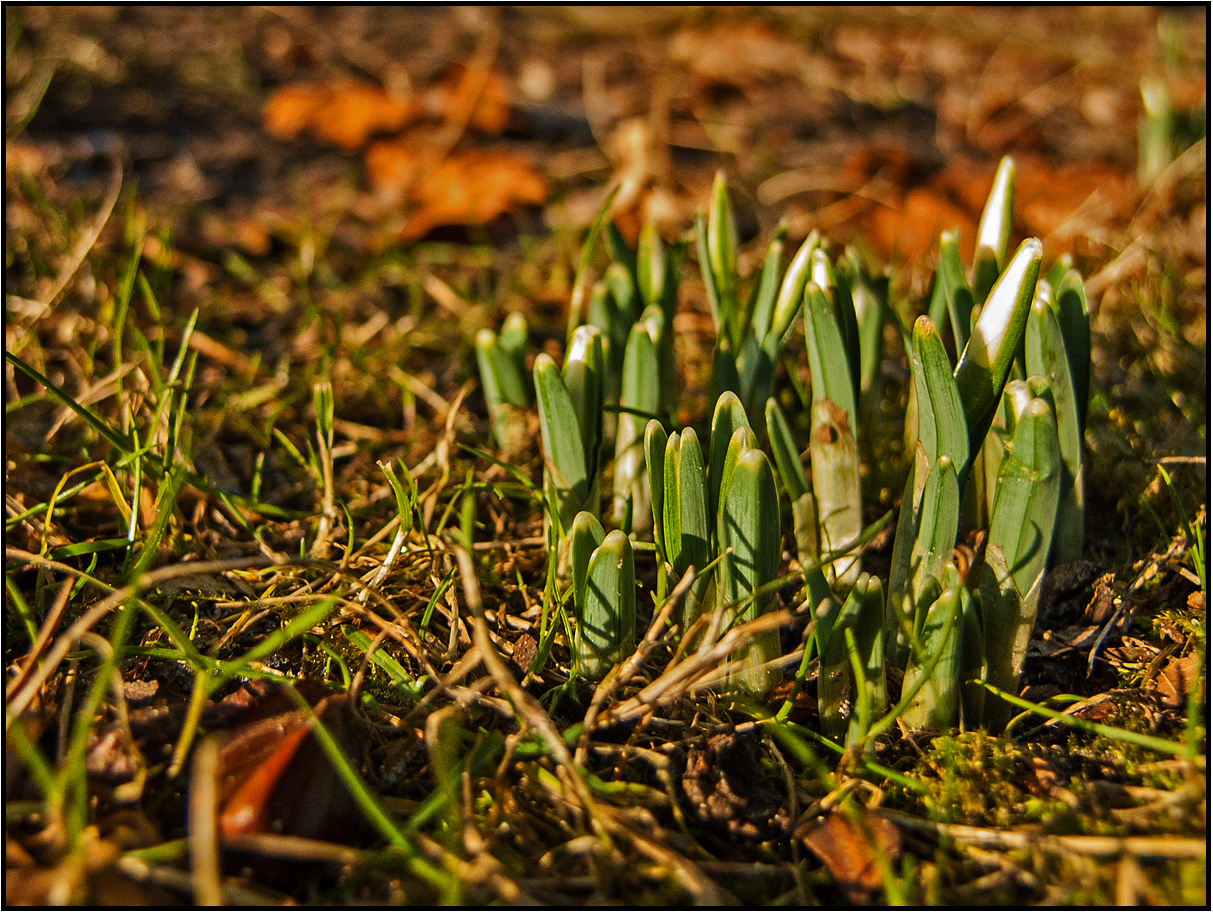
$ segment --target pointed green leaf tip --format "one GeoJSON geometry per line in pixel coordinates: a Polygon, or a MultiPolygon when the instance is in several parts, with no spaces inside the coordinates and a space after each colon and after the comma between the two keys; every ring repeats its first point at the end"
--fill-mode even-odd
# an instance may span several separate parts
{"type": "Polygon", "coordinates": [[[1042,254],[1042,244],[1038,239],[1030,238],[1023,242],[992,288],[954,373],[964,406],[970,437],[970,452],[976,452],[987,433],[1017,350],[1021,345],[1028,315],[1034,296],[1042,254]]]}
{"type": "Polygon", "coordinates": [[[577,512],[587,503],[590,485],[583,440],[573,399],[553,360],[544,352],[536,358],[533,372],[538,406],[548,494],[562,534],[569,529],[577,512]]]}
{"type": "Polygon", "coordinates": [[[1005,156],[1000,163],[978,225],[973,273],[973,288],[976,301],[984,301],[1005,261],[1012,225],[1015,172],[1014,160],[1009,156],[1005,156]]]}

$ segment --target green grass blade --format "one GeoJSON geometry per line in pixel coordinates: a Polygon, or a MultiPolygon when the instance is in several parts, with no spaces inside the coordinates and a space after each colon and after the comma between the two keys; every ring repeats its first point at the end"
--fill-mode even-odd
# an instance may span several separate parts
{"type": "Polygon", "coordinates": [[[708,262],[717,295],[721,322],[731,343],[737,348],[741,344],[740,307],[737,285],[737,256],[738,244],[736,223],[728,197],[727,183],[723,172],[718,170],[713,182],[706,229],[706,243],[708,262]]]}
{"type": "Polygon", "coordinates": [[[854,398],[858,400],[860,363],[858,327],[849,285],[840,281],[824,247],[820,247],[812,253],[810,281],[821,289],[830,305],[832,315],[843,343],[840,355],[845,354],[847,373],[852,385],[854,398]]]}
{"type": "Polygon", "coordinates": [[[575,331],[565,359],[562,375],[574,406],[580,431],[587,473],[591,481],[596,479],[603,432],[603,415],[605,372],[601,333],[596,327],[582,326],[575,331]]]}
{"type": "Polygon", "coordinates": [[[770,332],[761,341],[768,354],[775,355],[791,328],[797,314],[801,313],[806,285],[809,281],[812,257],[820,242],[820,235],[815,230],[810,233],[794,256],[784,276],[776,299],[770,332]]]}
{"type": "Polygon", "coordinates": [[[676,577],[681,577],[690,566],[701,568],[707,563],[709,535],[707,516],[707,487],[702,455],[694,429],[688,429],[669,437],[664,458],[664,502],[663,525],[665,533],[666,551],[676,577]]]}
{"type": "Polygon", "coordinates": [[[1055,711],[1041,705],[1032,703],[987,683],[984,687],[997,697],[1011,705],[1024,709],[1041,716],[1058,721],[1069,727],[1083,730],[1107,738],[1137,745],[1153,751],[1178,757],[1193,757],[1194,746],[1169,741],[1143,733],[1116,728],[1071,715],[1063,711],[1055,711]]]}
{"type": "Polygon", "coordinates": [[[835,318],[834,311],[823,290],[814,282],[806,289],[806,317],[805,321],[806,341],[813,400],[828,399],[845,413],[852,439],[857,435],[855,388],[843,333],[835,318]]]}
{"type": "MultiPolygon", "coordinates": [[[[377,649],[370,660],[387,675],[393,686],[411,702],[415,702],[422,696],[417,680],[394,658],[382,649],[377,649]]],[[[372,638],[365,632],[344,624],[341,628],[342,634],[359,650],[365,652],[369,650],[373,642],[372,638]]]]}
{"type": "Polygon", "coordinates": [[[959,673],[960,691],[960,724],[964,730],[972,730],[979,726],[984,715],[985,689],[980,686],[987,676],[984,627],[980,599],[974,597],[966,587],[960,587],[961,605],[961,652],[959,673]]]}
{"type": "Polygon", "coordinates": [[[696,250],[708,305],[718,339],[724,339],[728,337],[727,329],[723,322],[724,318],[721,302],[721,295],[711,263],[709,248],[707,223],[702,215],[697,215],[695,222],[695,236],[696,250]]]}
{"type": "Polygon", "coordinates": [[[667,256],[662,239],[655,223],[647,222],[641,231],[636,256],[636,277],[642,301],[645,306],[661,304],[666,282],[667,256]]]}
{"type": "Polygon", "coordinates": [[[835,617],[820,660],[818,685],[819,709],[823,733],[831,738],[840,739],[846,736],[847,744],[862,742],[866,737],[866,721],[887,710],[887,693],[885,681],[883,624],[884,606],[883,588],[876,577],[860,573],[855,585],[835,617]],[[852,633],[860,664],[861,677],[856,679],[844,633],[852,633]],[[861,726],[857,715],[851,711],[865,702],[865,725],[861,726]]]}
{"type": "Polygon", "coordinates": [[[1004,549],[1018,592],[1025,593],[1046,564],[1060,491],[1061,463],[1055,418],[1046,401],[1036,397],[1025,408],[1017,423],[1011,451],[1005,460],[1000,474],[988,541],[1004,549]]]}
{"type": "Polygon", "coordinates": [[[766,401],[765,414],[768,438],[778,472],[792,503],[809,492],[805,474],[800,458],[800,451],[795,444],[786,417],[773,396],[766,401]]]}
{"type": "Polygon", "coordinates": [[[941,234],[939,259],[936,269],[934,285],[928,313],[936,327],[942,327],[945,314],[949,317],[956,352],[962,353],[969,339],[974,303],[974,295],[965,275],[959,252],[959,239],[957,231],[946,231],[941,234]]]}
{"type": "MultiPolygon", "coordinates": [[[[660,406],[660,363],[658,354],[663,334],[667,331],[660,308],[649,307],[630,333],[624,360],[620,406],[650,416],[658,413],[660,406]]],[[[650,491],[645,469],[644,439],[647,420],[629,412],[621,411],[617,422],[614,485],[614,517],[621,524],[625,515],[630,514],[634,525],[638,520],[645,526],[651,513],[650,491]]]]}
{"type": "Polygon", "coordinates": [[[665,431],[659,420],[651,419],[646,426],[644,440],[645,459],[649,482],[654,538],[660,563],[669,559],[665,549],[663,520],[664,514],[665,482],[665,453],[670,437],[665,431]]]}
{"type": "Polygon", "coordinates": [[[920,316],[913,326],[910,364],[918,403],[918,432],[929,464],[944,454],[951,459],[962,485],[969,466],[969,435],[963,405],[941,337],[928,317],[920,316]]]}
{"type": "Polygon", "coordinates": [[[667,554],[675,579],[679,579],[692,566],[700,573],[679,608],[678,621],[681,631],[686,632],[703,609],[702,601],[713,574],[704,570],[708,563],[711,535],[708,520],[707,483],[701,448],[694,430],[689,428],[669,437],[664,457],[664,515],[663,524],[667,554]]]}
{"type": "Polygon", "coordinates": [[[923,660],[912,659],[905,672],[903,688],[907,690],[919,689],[902,716],[905,724],[913,730],[930,729],[941,731],[956,726],[958,721],[959,701],[960,635],[961,599],[959,587],[948,587],[930,606],[926,613],[920,638],[923,660]],[[925,668],[928,659],[932,660],[929,673],[925,668]]]}
{"type": "Polygon", "coordinates": [[[324,621],[337,608],[338,596],[329,596],[316,604],[303,610],[279,629],[270,633],[244,654],[234,660],[219,662],[218,667],[222,675],[227,676],[247,674],[250,670],[250,664],[274,653],[291,640],[300,637],[310,629],[324,621]]]}
{"type": "Polygon", "coordinates": [[[115,430],[91,410],[75,401],[71,396],[16,355],[6,350],[5,355],[6,361],[24,373],[44,388],[51,399],[72,411],[97,433],[125,455],[131,454],[137,449],[129,437],[115,430]]]}
{"type": "MultiPolygon", "coordinates": [[[[1004,460],[995,497],[981,586],[989,682],[1005,690],[1015,690],[1036,614],[1036,602],[1047,563],[1060,495],[1061,462],[1054,416],[1044,399],[1033,399],[1018,420],[1011,451],[1004,460]]],[[[1007,707],[986,705],[985,714],[987,723],[1005,722],[1007,707]]]]}
{"type": "MultiPolygon", "coordinates": [[[[928,474],[921,500],[920,517],[911,557],[912,576],[911,591],[916,602],[920,602],[924,588],[930,579],[941,580],[944,567],[950,560],[951,552],[955,544],[960,519],[960,494],[954,463],[945,455],[940,456],[928,474]]],[[[922,618],[916,618],[915,631],[921,628],[922,618]]]]}
{"type": "Polygon", "coordinates": [[[762,343],[770,333],[773,325],[776,298],[780,278],[779,273],[787,231],[786,225],[781,223],[768,246],[759,280],[756,289],[754,303],[749,322],[753,336],[762,343]]]}
{"type": "Polygon", "coordinates": [[[750,427],[746,412],[736,393],[725,390],[717,399],[712,418],[709,447],[708,479],[710,522],[714,522],[719,506],[721,487],[726,455],[729,449],[731,440],[736,430],[750,427]]]}
{"type": "Polygon", "coordinates": [[[857,252],[852,247],[846,250],[845,277],[849,289],[857,323],[859,350],[859,369],[858,380],[861,396],[866,395],[873,389],[881,364],[885,317],[888,310],[887,299],[888,277],[878,280],[869,275],[861,263],[857,252]]]}
{"type": "Polygon", "coordinates": [[[606,534],[603,527],[594,515],[587,511],[581,511],[575,517],[570,534],[570,560],[575,606],[580,616],[584,613],[586,605],[586,594],[591,554],[602,544],[606,534]]]}
{"type": "Polygon", "coordinates": [[[1076,270],[1068,269],[1056,285],[1053,304],[1063,336],[1073,384],[1080,431],[1084,430],[1090,390],[1091,354],[1091,335],[1088,305],[1082,278],[1076,270]]]}

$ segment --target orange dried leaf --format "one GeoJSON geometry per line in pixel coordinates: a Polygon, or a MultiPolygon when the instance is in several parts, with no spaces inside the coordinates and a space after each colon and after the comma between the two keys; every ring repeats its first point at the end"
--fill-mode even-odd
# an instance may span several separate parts
{"type": "Polygon", "coordinates": [[[417,206],[401,233],[402,241],[416,240],[440,225],[481,225],[519,206],[543,204],[547,195],[547,183],[526,157],[514,153],[485,151],[471,151],[451,155],[415,188],[413,196],[417,206]]]}
{"type": "Polygon", "coordinates": [[[500,133],[508,123],[510,110],[508,98],[509,94],[508,84],[503,77],[491,72],[486,75],[483,86],[477,87],[478,80],[464,64],[457,64],[450,71],[433,97],[431,115],[460,120],[463,116],[467,117],[467,125],[478,132],[490,135],[500,133]],[[472,111],[464,116],[460,114],[469,104],[472,111]],[[468,95],[474,91],[478,92],[474,101],[468,95]]]}
{"type": "Polygon", "coordinates": [[[302,83],[281,87],[272,94],[267,103],[263,115],[263,128],[271,135],[284,140],[293,139],[312,124],[316,114],[329,100],[332,91],[329,87],[315,83],[302,83]]]}
{"type": "Polygon", "coordinates": [[[936,244],[941,231],[959,227],[961,231],[961,256],[966,260],[971,259],[976,227],[976,216],[958,207],[942,194],[932,189],[920,187],[908,191],[900,210],[879,206],[874,209],[871,216],[873,246],[886,257],[896,251],[907,260],[914,260],[922,256],[936,244]]]}
{"type": "Polygon", "coordinates": [[[473,109],[469,123],[474,129],[487,134],[496,134],[501,132],[508,123],[510,111],[507,96],[507,87],[503,79],[495,74],[490,75],[473,109]]]}
{"type": "Polygon", "coordinates": [[[833,812],[826,816],[800,825],[794,833],[822,862],[849,902],[856,905],[870,905],[883,883],[880,856],[892,867],[902,853],[901,832],[888,820],[856,808],[851,813],[833,812]]]}
{"type": "Polygon", "coordinates": [[[417,148],[416,143],[405,136],[377,141],[369,146],[365,155],[365,164],[369,181],[376,190],[382,192],[399,193],[406,192],[421,171],[425,151],[417,148]]]}
{"type": "Polygon", "coordinates": [[[249,770],[245,770],[246,777],[235,788],[224,804],[219,819],[220,832],[226,837],[267,832],[269,823],[269,805],[275,788],[310,730],[303,723],[302,714],[288,714],[289,724],[281,730],[270,754],[249,770]]]}
{"type": "Polygon", "coordinates": [[[381,88],[361,82],[348,82],[335,87],[327,102],[317,111],[312,124],[314,130],[321,137],[347,149],[357,148],[377,132],[390,132],[404,127],[418,113],[418,106],[411,101],[399,101],[391,97],[381,88]]]}
{"type": "Polygon", "coordinates": [[[308,128],[321,138],[347,149],[353,149],[365,143],[374,133],[399,130],[417,116],[421,107],[412,99],[396,99],[379,87],[364,82],[347,81],[336,84],[303,83],[282,87],[273,94],[267,103],[262,123],[268,133],[282,139],[292,139],[308,128]]]}

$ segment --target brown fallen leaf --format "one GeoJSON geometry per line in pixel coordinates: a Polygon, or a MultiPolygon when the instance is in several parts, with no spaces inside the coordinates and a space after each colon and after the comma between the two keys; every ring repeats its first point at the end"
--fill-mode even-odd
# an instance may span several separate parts
{"type": "Polygon", "coordinates": [[[278,139],[290,140],[295,138],[312,124],[315,115],[331,97],[331,87],[317,83],[302,83],[280,87],[270,96],[263,112],[263,127],[270,134],[278,139]]]}
{"type": "Polygon", "coordinates": [[[373,188],[382,195],[391,198],[401,198],[410,192],[413,183],[423,173],[427,160],[427,148],[416,139],[408,135],[375,141],[367,148],[364,159],[368,180],[373,188]]]}
{"type": "Polygon", "coordinates": [[[799,824],[793,835],[819,858],[851,905],[871,905],[876,899],[876,893],[883,884],[881,856],[891,865],[897,862],[902,852],[901,831],[891,822],[856,806],[844,811],[836,811],[799,824]]]}
{"type": "Polygon", "coordinates": [[[1194,650],[1183,656],[1172,656],[1163,666],[1154,680],[1154,689],[1158,692],[1163,706],[1169,709],[1179,709],[1185,705],[1188,694],[1198,683],[1200,672],[1199,656],[1194,650]]]}
{"type": "MultiPolygon", "coordinates": [[[[237,719],[221,749],[219,771],[219,830],[224,837],[273,832],[306,837],[335,839],[349,835],[359,820],[353,799],[342,784],[318,741],[313,736],[307,715],[293,703],[283,689],[272,690],[237,719]]],[[[345,694],[331,694],[325,686],[301,680],[295,687],[313,706],[314,713],[350,759],[357,763],[364,756],[365,741],[345,694]]]]}

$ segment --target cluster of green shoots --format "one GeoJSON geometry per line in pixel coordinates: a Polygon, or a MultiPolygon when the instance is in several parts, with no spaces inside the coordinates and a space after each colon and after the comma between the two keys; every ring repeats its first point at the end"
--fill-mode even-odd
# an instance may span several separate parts
{"type": "Polygon", "coordinates": [[[944,232],[928,311],[906,328],[887,300],[887,282],[866,272],[853,250],[832,262],[827,245],[814,231],[784,266],[785,229],[779,227],[747,292],[738,268],[738,238],[724,180],[718,175],[706,217],[697,218],[693,236],[667,246],[653,227],[644,229],[633,251],[611,225],[603,229],[613,261],[590,293],[585,323],[576,312],[562,369],[542,353],[526,378],[526,322],[513,314],[499,335],[483,330],[475,348],[497,442],[518,435],[515,410],[538,404],[544,464],[543,500],[553,574],[570,592],[575,611],[574,672],[598,681],[635,648],[636,550],[654,550],[657,562],[656,607],[673,598],[680,651],[703,650],[732,628],[769,610],[776,603],[783,541],[780,509],[789,514],[810,629],[802,651],[781,657],[779,631],[761,631],[731,654],[719,679],[729,691],[763,694],[798,662],[797,689],[817,658],[820,719],[824,735],[864,746],[898,716],[912,729],[1006,725],[1012,706],[999,696],[1015,692],[1048,563],[1078,559],[1083,541],[1082,442],[1090,372],[1089,318],[1081,277],[1065,260],[1041,275],[1042,243],[1028,238],[1008,258],[1014,179],[1013,163],[1001,163],[979,225],[974,264],[965,271],[955,232],[944,232]],[[887,581],[863,572],[862,548],[874,531],[864,528],[859,449],[863,434],[882,423],[860,421],[878,381],[885,325],[899,329],[913,378],[906,424],[909,464],[887,581]],[[694,244],[717,337],[711,380],[715,404],[704,454],[696,429],[671,423],[678,399],[672,332],[682,266],[694,244]],[[788,338],[800,323],[804,329],[811,387],[801,398],[806,416],[787,417],[772,389],[788,338]],[[957,541],[967,531],[981,531],[973,560],[958,563],[957,541]],[[889,668],[901,672],[900,699],[890,707],[889,668]],[[610,477],[613,495],[604,528],[603,475],[610,477]],[[808,427],[807,447],[792,431],[808,427]]]}

